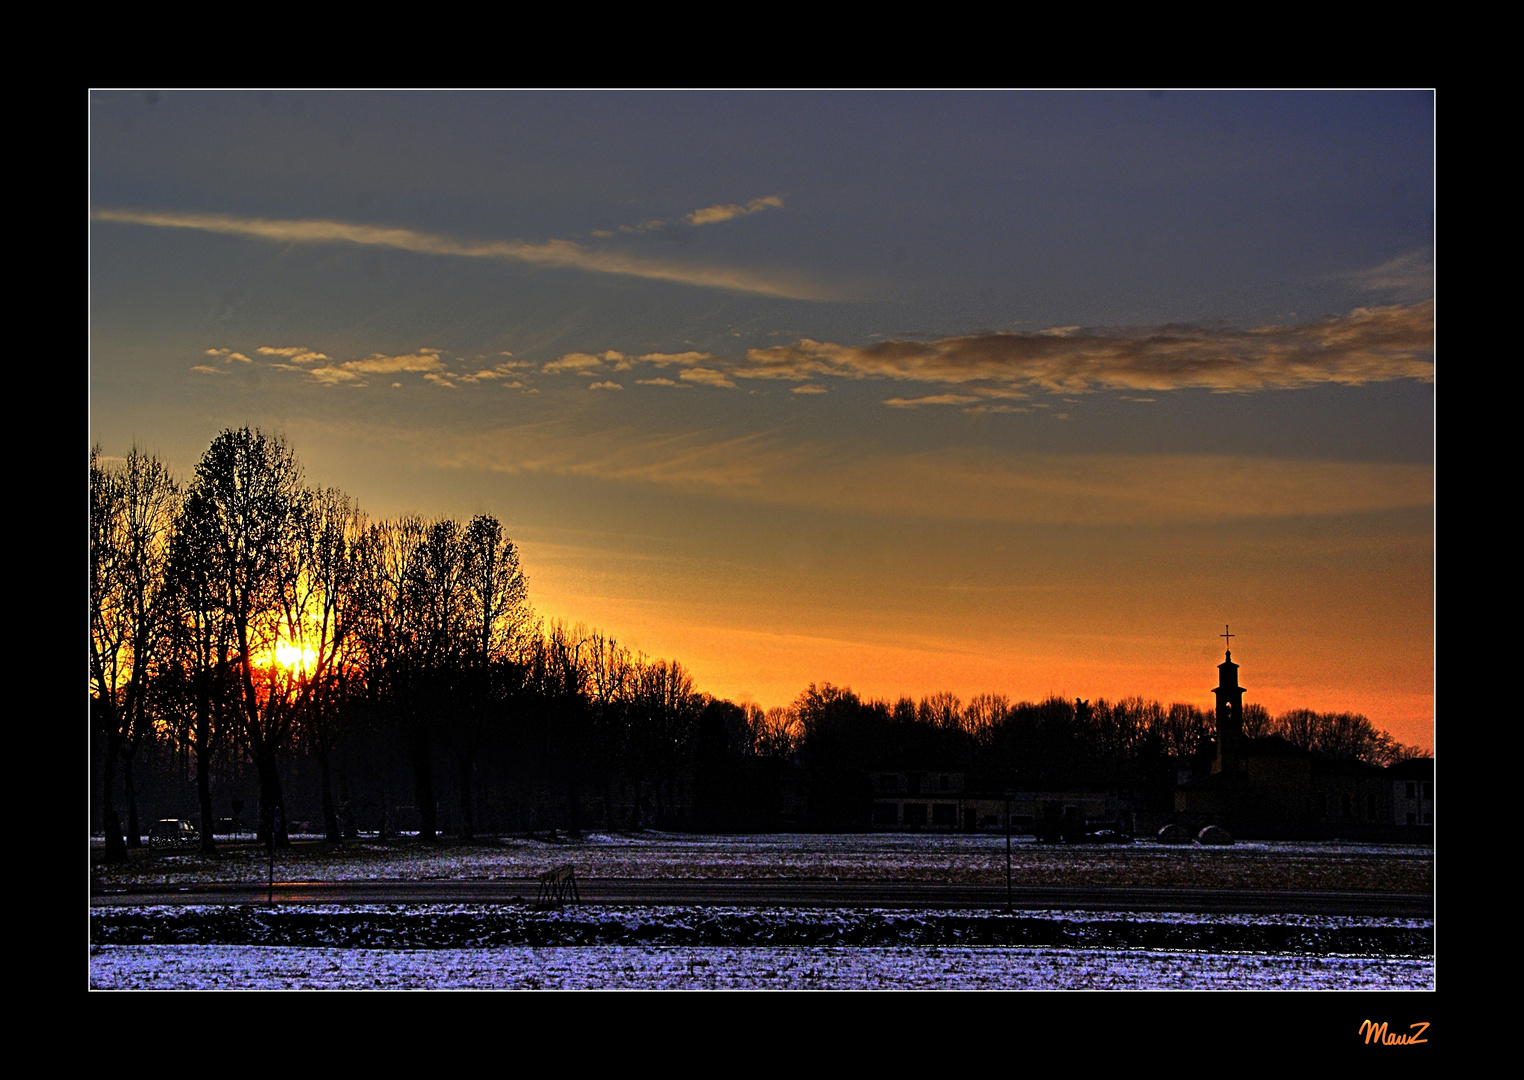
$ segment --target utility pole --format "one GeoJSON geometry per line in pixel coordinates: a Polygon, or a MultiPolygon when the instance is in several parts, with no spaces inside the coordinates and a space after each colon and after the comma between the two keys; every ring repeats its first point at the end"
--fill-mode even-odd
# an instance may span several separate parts
{"type": "Polygon", "coordinates": [[[269,871],[267,903],[273,904],[273,868],[276,834],[281,830],[283,822],[281,808],[277,806],[273,809],[272,826],[269,832],[269,871]]]}

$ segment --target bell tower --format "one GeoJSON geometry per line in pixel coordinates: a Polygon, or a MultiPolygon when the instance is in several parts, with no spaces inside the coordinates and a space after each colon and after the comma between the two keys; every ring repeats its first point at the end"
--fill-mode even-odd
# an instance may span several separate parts
{"type": "MultiPolygon", "coordinates": [[[[1225,661],[1218,666],[1219,676],[1218,685],[1213,691],[1216,698],[1216,715],[1217,755],[1212,767],[1213,772],[1239,772],[1247,769],[1243,754],[1243,689],[1238,682],[1238,665],[1231,660],[1231,647],[1227,647],[1225,661]]],[[[1225,624],[1224,638],[1229,646],[1232,635],[1225,624]]]]}

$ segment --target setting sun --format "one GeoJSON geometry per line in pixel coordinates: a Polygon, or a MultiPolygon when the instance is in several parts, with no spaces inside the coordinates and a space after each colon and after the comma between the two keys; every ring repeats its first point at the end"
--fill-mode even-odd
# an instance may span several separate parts
{"type": "Polygon", "coordinates": [[[261,659],[260,664],[265,667],[278,667],[305,672],[311,670],[316,664],[317,654],[311,647],[288,641],[281,641],[261,659]]]}

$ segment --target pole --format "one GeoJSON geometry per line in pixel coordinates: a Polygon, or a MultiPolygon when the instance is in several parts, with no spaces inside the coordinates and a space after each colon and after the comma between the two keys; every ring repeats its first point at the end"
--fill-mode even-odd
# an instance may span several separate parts
{"type": "Polygon", "coordinates": [[[276,834],[282,826],[282,817],[281,810],[279,806],[273,809],[272,826],[269,832],[269,872],[267,902],[273,905],[273,866],[276,834]]]}

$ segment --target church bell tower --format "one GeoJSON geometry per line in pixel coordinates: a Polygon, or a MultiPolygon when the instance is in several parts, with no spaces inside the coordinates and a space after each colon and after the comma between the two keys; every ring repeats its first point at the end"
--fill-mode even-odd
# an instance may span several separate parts
{"type": "MultiPolygon", "coordinates": [[[[1231,649],[1227,647],[1225,661],[1218,666],[1219,674],[1218,685],[1213,691],[1216,698],[1216,730],[1217,754],[1212,769],[1213,773],[1242,771],[1247,767],[1243,755],[1243,689],[1238,682],[1238,665],[1231,660],[1231,649]]],[[[1231,635],[1225,625],[1224,639],[1230,644],[1231,635]]]]}

